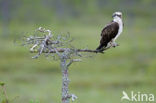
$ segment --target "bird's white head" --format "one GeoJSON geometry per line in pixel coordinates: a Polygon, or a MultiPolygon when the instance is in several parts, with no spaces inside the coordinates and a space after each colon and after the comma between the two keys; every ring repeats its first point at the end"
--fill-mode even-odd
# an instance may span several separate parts
{"type": "Polygon", "coordinates": [[[117,18],[122,18],[122,13],[120,12],[116,12],[114,13],[113,13],[112,17],[114,18],[119,17],[117,18]]]}

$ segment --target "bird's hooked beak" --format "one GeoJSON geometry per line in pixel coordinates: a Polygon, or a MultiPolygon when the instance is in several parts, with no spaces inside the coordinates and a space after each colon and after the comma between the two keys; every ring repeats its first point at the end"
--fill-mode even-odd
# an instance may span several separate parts
{"type": "Polygon", "coordinates": [[[113,12],[112,18],[117,17],[123,18],[122,17],[122,13],[120,12],[115,12],[114,14],[113,12]]]}

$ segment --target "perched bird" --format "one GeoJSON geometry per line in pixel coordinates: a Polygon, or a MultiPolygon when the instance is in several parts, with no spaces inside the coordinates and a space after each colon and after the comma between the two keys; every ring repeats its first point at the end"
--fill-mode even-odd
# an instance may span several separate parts
{"type": "Polygon", "coordinates": [[[106,48],[111,45],[111,46],[115,47],[119,44],[115,43],[115,41],[119,36],[122,32],[123,31],[123,27],[122,14],[121,12],[115,12],[115,14],[114,12],[112,16],[113,18],[113,19],[111,23],[107,24],[104,28],[101,33],[101,37],[100,44],[97,48],[96,50],[98,51],[102,51],[106,48]]]}

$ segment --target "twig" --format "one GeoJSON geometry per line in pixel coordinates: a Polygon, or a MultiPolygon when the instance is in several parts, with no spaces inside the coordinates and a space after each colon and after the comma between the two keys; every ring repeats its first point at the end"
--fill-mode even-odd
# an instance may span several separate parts
{"type": "Polygon", "coordinates": [[[80,62],[82,60],[80,59],[74,59],[70,60],[70,61],[67,65],[68,68],[73,62],[80,62]]]}

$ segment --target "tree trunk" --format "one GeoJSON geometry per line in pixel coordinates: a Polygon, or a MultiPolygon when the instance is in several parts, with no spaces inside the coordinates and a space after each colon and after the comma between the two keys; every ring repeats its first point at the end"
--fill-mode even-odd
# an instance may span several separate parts
{"type": "Polygon", "coordinates": [[[61,64],[62,74],[62,103],[70,103],[70,96],[68,92],[69,92],[68,85],[69,87],[69,83],[68,72],[68,68],[66,64],[66,59],[62,59],[64,60],[61,60],[61,64]]]}

